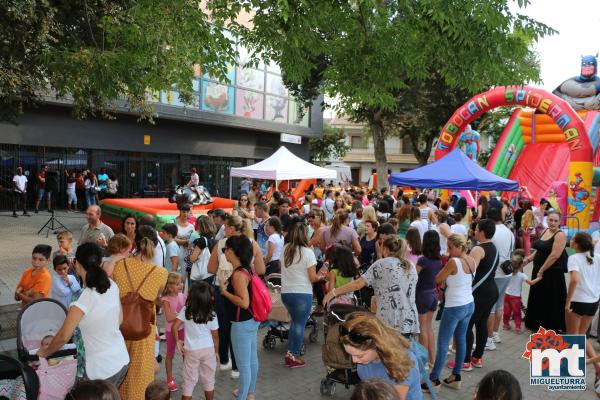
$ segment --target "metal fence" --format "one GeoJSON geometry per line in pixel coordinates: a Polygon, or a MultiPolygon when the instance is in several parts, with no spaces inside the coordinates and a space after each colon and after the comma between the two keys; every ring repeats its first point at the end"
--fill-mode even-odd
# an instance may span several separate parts
{"type": "MultiPolygon", "coordinates": [[[[46,164],[50,171],[57,171],[60,178],[59,189],[56,195],[56,208],[66,207],[66,171],[81,171],[88,168],[97,174],[100,168],[106,168],[108,173],[119,181],[117,197],[164,197],[172,186],[184,183],[185,176],[191,167],[196,167],[200,176],[200,183],[206,187],[213,196],[226,196],[229,192],[229,168],[242,166],[254,160],[219,157],[155,153],[148,153],[59,147],[29,146],[0,144],[0,209],[10,209],[12,205],[12,179],[18,166],[22,166],[28,179],[28,208],[33,208],[35,204],[37,175],[41,165],[46,164]]],[[[236,179],[233,184],[233,191],[236,195],[239,183],[236,179]]]]}

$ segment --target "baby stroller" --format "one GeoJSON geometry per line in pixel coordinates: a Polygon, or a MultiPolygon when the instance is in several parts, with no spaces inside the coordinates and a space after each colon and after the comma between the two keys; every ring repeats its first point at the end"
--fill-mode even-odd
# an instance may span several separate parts
{"type": "Polygon", "coordinates": [[[13,358],[4,355],[0,355],[0,396],[8,398],[12,400],[37,400],[39,389],[39,379],[33,368],[13,358]]]}
{"type": "Polygon", "coordinates": [[[343,346],[340,342],[339,327],[345,322],[346,316],[355,311],[367,311],[365,308],[349,304],[332,304],[327,311],[324,320],[324,343],[322,347],[322,358],[327,370],[327,374],[325,378],[321,380],[320,391],[321,395],[333,396],[335,392],[336,383],[341,383],[347,388],[358,383],[359,379],[356,368],[352,361],[351,357],[345,352],[343,346]]]}
{"type": "MultiPolygon", "coordinates": [[[[288,337],[290,326],[291,317],[284,305],[281,296],[281,274],[274,273],[265,277],[272,302],[272,308],[268,322],[269,329],[263,340],[262,344],[265,349],[275,349],[278,338],[283,343],[288,337]]],[[[309,341],[312,343],[316,342],[318,337],[317,324],[312,313],[306,324],[306,329],[310,328],[309,341]]],[[[303,342],[301,350],[301,354],[305,354],[305,345],[303,342]]]]}
{"type": "Polygon", "coordinates": [[[50,335],[55,335],[62,325],[68,312],[61,303],[53,299],[43,298],[34,301],[26,305],[21,311],[17,320],[17,349],[21,362],[34,368],[39,380],[39,400],[62,400],[74,384],[77,370],[77,361],[74,357],[77,353],[74,344],[69,343],[46,359],[39,359],[36,354],[41,345],[42,339],[50,335]]]}

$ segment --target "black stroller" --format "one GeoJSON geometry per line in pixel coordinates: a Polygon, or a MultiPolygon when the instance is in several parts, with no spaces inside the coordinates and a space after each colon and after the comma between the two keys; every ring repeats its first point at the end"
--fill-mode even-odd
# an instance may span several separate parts
{"type": "MultiPolygon", "coordinates": [[[[278,338],[283,343],[288,337],[291,318],[281,299],[281,275],[274,273],[265,277],[268,289],[270,293],[273,308],[269,316],[268,325],[269,329],[262,342],[264,349],[275,349],[278,338]]],[[[310,330],[308,339],[310,343],[316,342],[318,337],[317,324],[316,320],[312,314],[306,324],[306,328],[310,330]]],[[[303,342],[301,350],[301,354],[305,354],[305,345],[303,342]]]]}
{"type": "Polygon", "coordinates": [[[352,361],[351,357],[346,353],[340,341],[339,328],[345,321],[347,315],[357,311],[369,311],[362,307],[349,304],[331,304],[324,318],[324,343],[322,347],[322,358],[327,370],[327,374],[325,378],[321,380],[320,393],[323,395],[333,396],[335,393],[336,382],[342,384],[347,388],[358,383],[359,379],[356,368],[352,361]]]}
{"type": "Polygon", "coordinates": [[[6,381],[10,381],[10,384],[0,386],[0,395],[10,398],[23,398],[23,393],[27,400],[38,400],[39,380],[35,371],[28,365],[21,363],[19,360],[0,354],[0,380],[6,381]]]}

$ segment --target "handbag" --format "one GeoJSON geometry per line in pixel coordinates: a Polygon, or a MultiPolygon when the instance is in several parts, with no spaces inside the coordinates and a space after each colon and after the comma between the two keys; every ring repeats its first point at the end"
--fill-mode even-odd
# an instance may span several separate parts
{"type": "Polygon", "coordinates": [[[205,247],[202,250],[199,256],[193,264],[192,262],[190,273],[190,279],[193,281],[206,279],[207,277],[211,275],[208,271],[208,264],[210,257],[210,252],[209,248],[208,241],[205,236],[198,239],[200,240],[204,240],[205,247]]]}
{"type": "Polygon", "coordinates": [[[472,292],[476,292],[474,291],[485,282],[492,272],[493,271],[495,270],[494,266],[496,266],[498,261],[499,256],[499,252],[497,250],[496,255],[493,264],[493,265],[486,274],[485,274],[483,278],[478,281],[472,288],[472,292]]]}
{"type": "MultiPolygon", "coordinates": [[[[140,296],[139,291],[147,279],[156,269],[156,264],[152,269],[148,272],[135,291],[130,292],[121,298],[121,303],[123,315],[123,320],[120,326],[121,333],[125,339],[134,341],[143,339],[149,336],[153,331],[153,326],[155,322],[155,305],[153,301],[147,300],[140,296]]],[[[130,287],[134,289],[128,269],[126,260],[124,260],[127,277],[130,287]]]]}

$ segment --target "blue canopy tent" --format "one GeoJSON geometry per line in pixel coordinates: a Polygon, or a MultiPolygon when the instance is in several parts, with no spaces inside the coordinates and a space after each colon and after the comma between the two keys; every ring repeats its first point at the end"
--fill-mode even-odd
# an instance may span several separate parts
{"type": "Polygon", "coordinates": [[[389,181],[390,184],[410,186],[420,188],[432,188],[485,191],[491,190],[502,191],[511,191],[516,192],[519,188],[518,182],[500,177],[488,171],[469,158],[457,147],[446,156],[432,163],[416,169],[404,172],[391,174],[389,181]]]}

